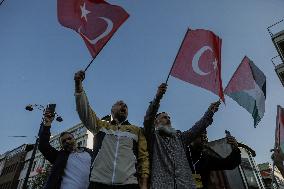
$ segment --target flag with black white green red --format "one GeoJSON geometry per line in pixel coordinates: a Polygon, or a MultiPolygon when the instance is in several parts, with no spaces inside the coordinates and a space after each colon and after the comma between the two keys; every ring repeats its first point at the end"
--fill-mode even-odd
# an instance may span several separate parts
{"type": "Polygon", "coordinates": [[[241,63],[233,75],[224,92],[227,95],[237,102],[241,106],[246,109],[250,113],[251,113],[254,120],[254,128],[259,123],[261,119],[264,115],[265,110],[266,88],[266,77],[262,71],[247,57],[245,56],[241,63]]]}

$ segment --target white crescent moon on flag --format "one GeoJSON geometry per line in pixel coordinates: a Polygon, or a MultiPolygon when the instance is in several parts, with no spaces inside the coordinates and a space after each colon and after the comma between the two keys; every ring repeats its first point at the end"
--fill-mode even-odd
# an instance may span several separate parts
{"type": "Polygon", "coordinates": [[[78,30],[78,31],[87,41],[93,45],[94,45],[100,40],[105,37],[112,31],[113,27],[113,22],[109,19],[105,17],[98,17],[104,20],[107,24],[107,27],[105,31],[97,37],[96,38],[91,40],[92,39],[90,39],[85,35],[82,33],[81,32],[81,26],[78,30]]]}
{"type": "MultiPolygon", "coordinates": [[[[200,68],[198,62],[199,64],[199,60],[201,56],[205,51],[209,50],[213,52],[214,51],[210,48],[212,47],[206,46],[202,46],[204,47],[200,48],[194,56],[192,61],[192,65],[193,71],[199,75],[204,76],[204,75],[208,75],[211,71],[207,72],[203,72],[200,68]]],[[[214,71],[217,67],[217,61],[216,58],[212,64],[214,65],[214,71]]]]}

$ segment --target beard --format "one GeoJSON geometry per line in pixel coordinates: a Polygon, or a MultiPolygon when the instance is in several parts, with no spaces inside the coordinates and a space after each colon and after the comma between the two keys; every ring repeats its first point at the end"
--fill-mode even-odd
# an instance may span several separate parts
{"type": "Polygon", "coordinates": [[[125,115],[121,115],[117,117],[117,118],[120,124],[121,123],[125,121],[127,117],[125,115]]]}
{"type": "Polygon", "coordinates": [[[63,145],[63,149],[66,151],[71,152],[75,149],[75,144],[74,142],[70,143],[68,143],[70,144],[66,143],[63,145]]]}
{"type": "Polygon", "coordinates": [[[156,127],[156,131],[157,131],[161,134],[163,134],[169,136],[174,136],[176,134],[176,130],[172,127],[170,126],[172,125],[159,125],[157,126],[156,127]]]}
{"type": "Polygon", "coordinates": [[[118,119],[116,120],[120,123],[124,122],[127,118],[127,114],[118,112],[119,113],[114,114],[113,117],[114,119],[118,119]]]}

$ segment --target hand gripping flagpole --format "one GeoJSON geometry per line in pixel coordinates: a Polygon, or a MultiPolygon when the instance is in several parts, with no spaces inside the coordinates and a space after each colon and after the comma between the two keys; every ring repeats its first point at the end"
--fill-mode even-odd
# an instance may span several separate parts
{"type": "Polygon", "coordinates": [[[165,83],[167,84],[167,83],[169,79],[169,77],[173,68],[175,63],[180,50],[182,46],[187,35],[190,30],[191,29],[188,29],[184,36],[183,40],[176,55],[173,63],[169,72],[165,83]]]}

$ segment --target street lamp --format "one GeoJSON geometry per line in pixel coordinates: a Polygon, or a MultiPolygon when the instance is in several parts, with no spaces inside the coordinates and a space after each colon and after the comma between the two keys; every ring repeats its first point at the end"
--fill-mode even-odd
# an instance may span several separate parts
{"type": "MultiPolygon", "coordinates": [[[[29,176],[32,168],[33,160],[34,162],[36,152],[38,147],[39,141],[39,136],[42,129],[43,123],[43,117],[42,119],[38,133],[38,136],[34,145],[34,146],[30,160],[26,175],[24,181],[23,185],[23,189],[27,189],[27,185],[29,176]]],[[[48,106],[48,104],[45,108],[43,105],[33,104],[35,105],[30,104],[25,107],[25,109],[28,111],[34,111],[32,110],[37,109],[43,112],[43,113],[47,110],[48,106]]],[[[61,122],[63,121],[62,117],[60,116],[55,112],[54,113],[55,117],[56,115],[56,121],[61,122]]]]}

